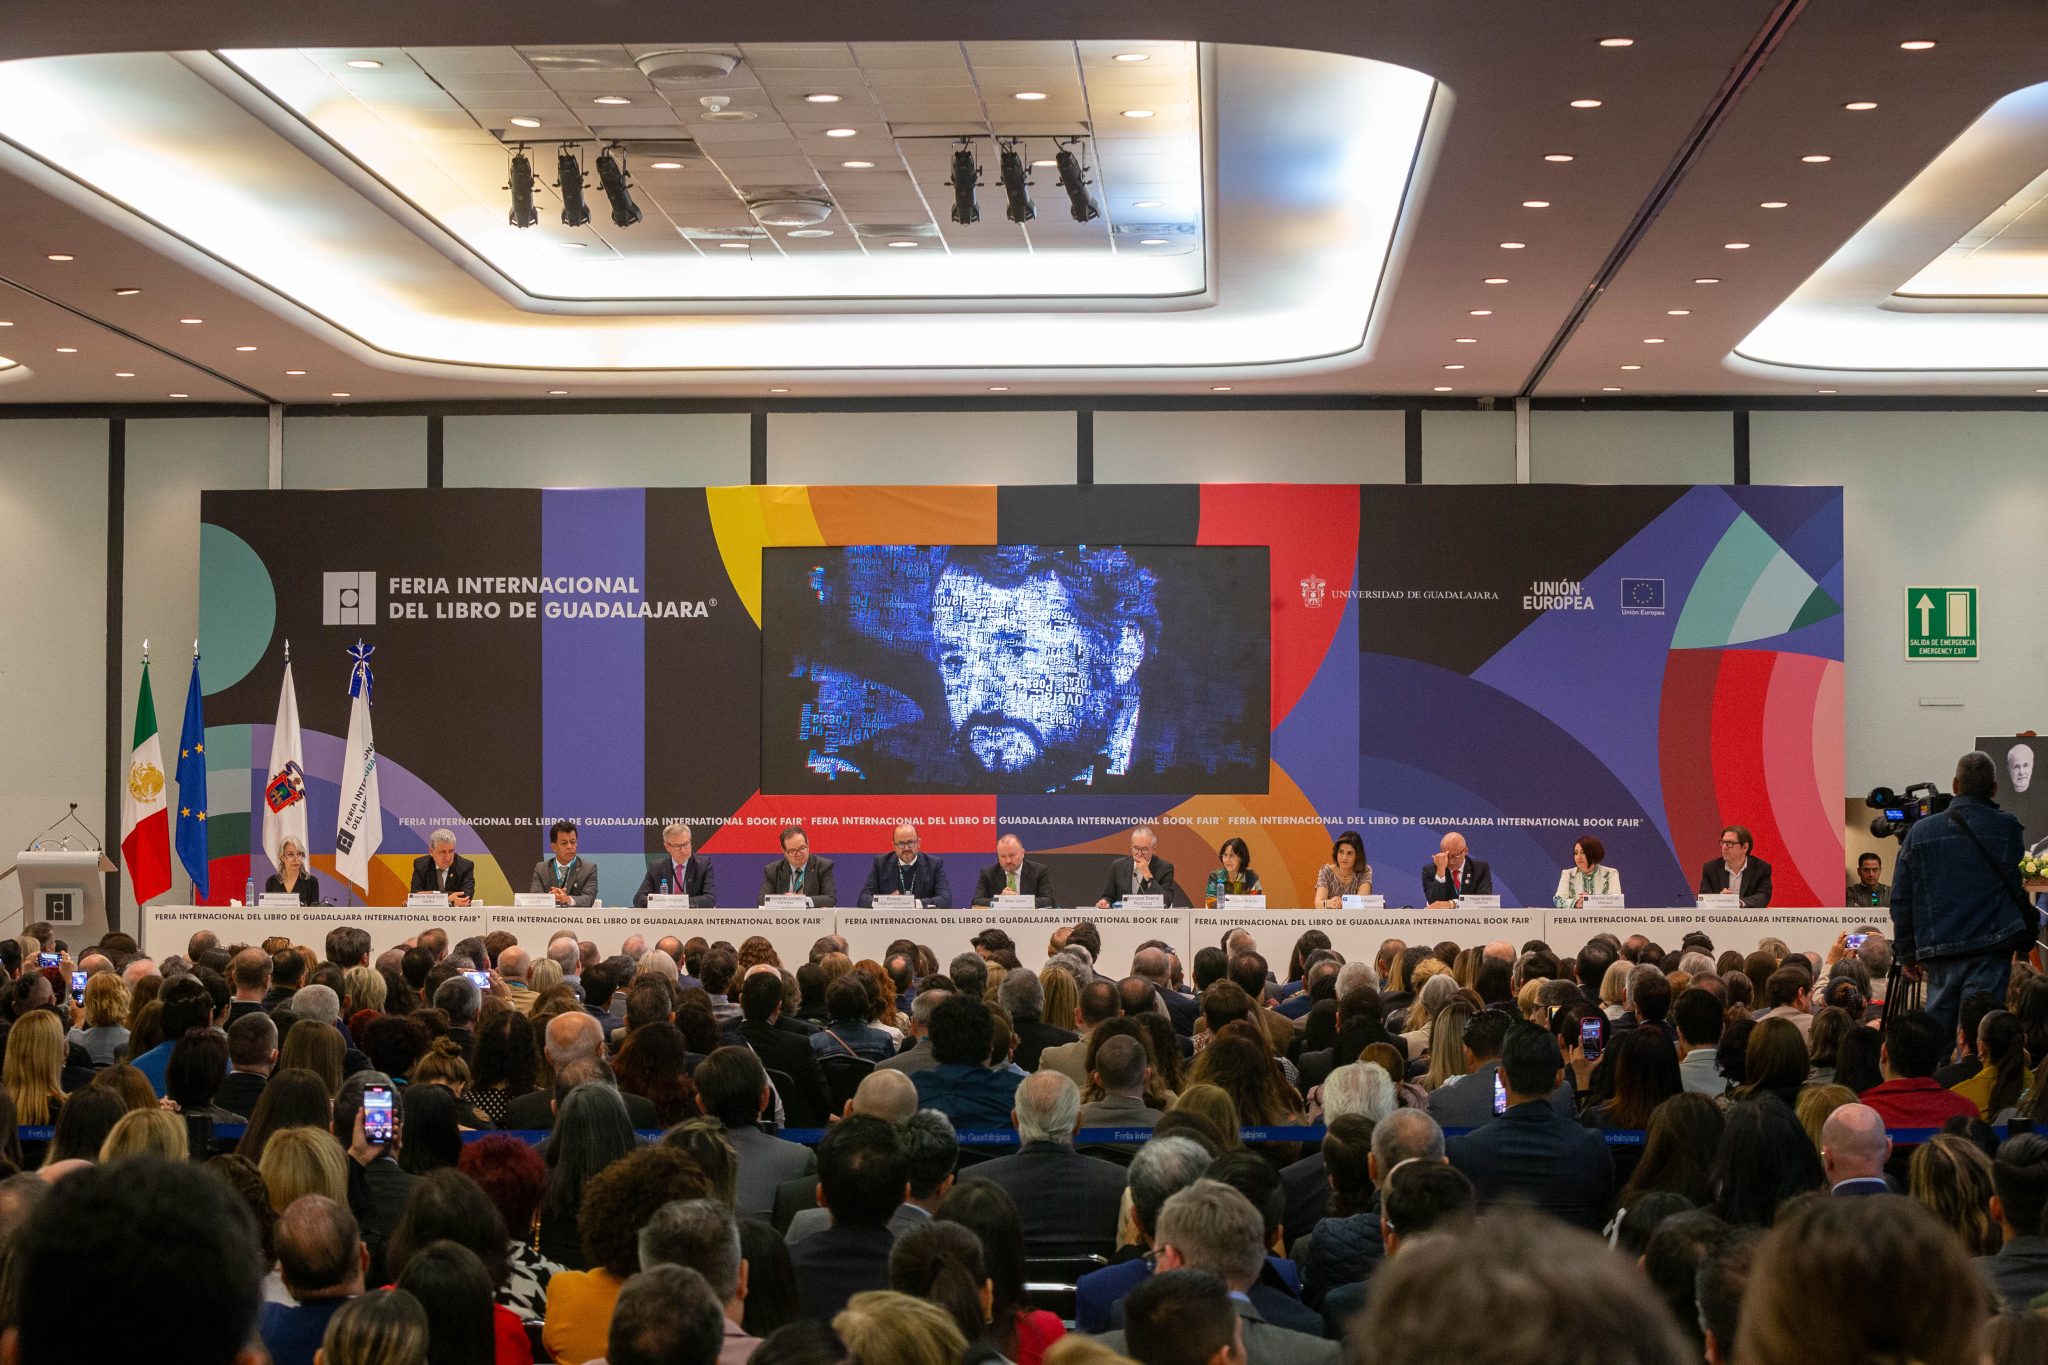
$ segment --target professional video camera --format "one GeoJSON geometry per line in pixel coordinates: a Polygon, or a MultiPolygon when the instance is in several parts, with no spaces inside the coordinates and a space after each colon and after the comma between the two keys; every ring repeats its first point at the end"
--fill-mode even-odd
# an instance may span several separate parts
{"type": "Polygon", "coordinates": [[[1866,806],[1879,812],[1868,824],[1872,834],[1878,837],[1892,836],[1902,841],[1912,825],[1922,818],[1945,810],[1952,800],[1951,794],[1940,791],[1932,781],[1910,785],[1903,793],[1895,793],[1887,787],[1877,787],[1866,797],[1866,806]]]}

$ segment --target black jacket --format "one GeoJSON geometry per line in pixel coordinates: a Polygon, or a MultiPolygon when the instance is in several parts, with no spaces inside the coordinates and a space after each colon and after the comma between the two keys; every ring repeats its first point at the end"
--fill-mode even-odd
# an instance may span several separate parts
{"type": "Polygon", "coordinates": [[[1481,1210],[1513,1200],[1523,1201],[1540,1211],[1591,1231],[1601,1228],[1609,1214],[1615,1191],[1614,1163],[1602,1135],[1559,1113],[1547,1099],[1515,1104],[1494,1121],[1446,1144],[1448,1160],[1473,1182],[1481,1210]]]}
{"type": "Polygon", "coordinates": [[[687,894],[692,908],[710,908],[717,904],[715,888],[715,870],[705,857],[693,853],[685,865],[684,874],[679,883],[673,858],[662,857],[650,865],[634,897],[633,906],[645,908],[651,895],[661,893],[663,881],[668,882],[668,894],[687,894]]]}
{"type": "MultiPolygon", "coordinates": [[[[1050,908],[1059,904],[1050,869],[1027,858],[1021,863],[1018,871],[1019,894],[1034,895],[1039,908],[1050,908]]],[[[976,906],[990,906],[995,896],[1005,893],[1007,875],[999,863],[984,868],[979,875],[972,904],[976,906]]]]}
{"type": "Polygon", "coordinates": [[[857,1292],[889,1289],[889,1263],[894,1237],[886,1227],[844,1227],[835,1225],[801,1239],[789,1252],[804,1316],[827,1324],[857,1292]]]}
{"type": "Polygon", "coordinates": [[[1424,903],[1428,904],[1457,899],[1465,895],[1490,895],[1495,893],[1489,863],[1468,856],[1458,876],[1454,879],[1448,876],[1439,877],[1436,872],[1434,861],[1423,866],[1420,874],[1424,903]]]}
{"type": "MultiPolygon", "coordinates": [[[[1772,870],[1770,864],[1752,855],[1744,865],[1737,890],[1742,908],[1764,908],[1769,906],[1772,896],[1772,870]]],[[[1728,890],[1725,861],[1719,857],[1704,863],[1698,885],[1698,895],[1723,894],[1728,890]]]]}
{"type": "Polygon", "coordinates": [[[1127,1171],[1114,1163],[1081,1154],[1065,1143],[1036,1141],[1025,1144],[1016,1154],[985,1161],[969,1169],[972,1178],[988,1180],[1002,1187],[1017,1205],[1022,1220],[1025,1253],[1028,1258],[1070,1257],[1097,1254],[1107,1257],[1115,1247],[1120,1200],[1127,1181],[1127,1171]]]}
{"type": "Polygon", "coordinates": [[[830,1106],[829,1093],[808,1038],[770,1024],[742,1022],[739,1032],[744,1043],[756,1053],[764,1068],[786,1074],[794,1083],[794,1094],[787,1087],[779,1087],[786,1125],[795,1128],[822,1128],[826,1123],[830,1106]]]}
{"type": "MultiPolygon", "coordinates": [[[[450,895],[461,894],[474,900],[475,896],[475,867],[473,861],[457,854],[451,860],[445,890],[450,895]]],[[[431,855],[422,855],[414,859],[409,887],[409,892],[438,892],[444,890],[440,883],[439,870],[433,863],[431,855]]]]}
{"type": "MultiPolygon", "coordinates": [[[[813,854],[808,858],[803,875],[803,884],[798,893],[809,896],[817,908],[836,907],[836,886],[832,860],[813,854]]],[[[778,857],[764,867],[763,882],[757,902],[763,901],[770,895],[790,894],[794,872],[786,858],[778,857]]]]}
{"type": "MultiPolygon", "coordinates": [[[[500,1127],[507,1130],[551,1131],[554,1123],[552,1088],[544,1088],[523,1095],[507,1104],[505,1118],[500,1127]]],[[[652,1102],[640,1095],[620,1092],[634,1129],[647,1130],[661,1128],[652,1102]]]]}

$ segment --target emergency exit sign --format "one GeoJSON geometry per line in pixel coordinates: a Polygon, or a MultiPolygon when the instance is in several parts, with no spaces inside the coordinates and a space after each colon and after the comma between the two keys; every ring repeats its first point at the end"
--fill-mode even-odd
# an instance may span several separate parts
{"type": "Polygon", "coordinates": [[[1909,587],[1906,591],[1906,660],[1976,660],[1979,656],[1978,587],[1909,587]]]}

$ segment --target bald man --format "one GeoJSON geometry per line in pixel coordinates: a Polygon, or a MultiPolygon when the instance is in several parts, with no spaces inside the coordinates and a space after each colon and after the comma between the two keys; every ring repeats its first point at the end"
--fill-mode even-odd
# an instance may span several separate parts
{"type": "Polygon", "coordinates": [[[1045,865],[1028,859],[1022,842],[1015,834],[1006,834],[999,839],[996,848],[996,864],[983,869],[979,876],[973,900],[975,906],[988,907],[998,895],[1033,895],[1038,908],[1054,908],[1059,904],[1049,870],[1045,865]]]}
{"type": "Polygon", "coordinates": [[[1442,837],[1439,851],[1420,872],[1424,899],[1430,908],[1450,908],[1462,896],[1495,894],[1490,869],[1486,863],[1469,857],[1467,843],[1462,834],[1452,830],[1442,837]]]}
{"type": "MultiPolygon", "coordinates": [[[[549,1021],[546,1031],[545,1054],[557,1077],[577,1063],[590,1063],[603,1079],[586,1083],[617,1085],[601,1056],[604,1037],[603,1027],[590,1013],[579,1011],[561,1014],[549,1021]]],[[[517,1098],[508,1105],[504,1127],[509,1130],[552,1130],[557,1101],[568,1092],[548,1087],[517,1098]]],[[[642,1096],[625,1092],[622,1097],[634,1129],[651,1130],[661,1127],[653,1103],[642,1096]]]]}
{"type": "Polygon", "coordinates": [[[846,1105],[846,1114],[878,1117],[893,1123],[900,1123],[918,1110],[918,1098],[915,1086],[909,1075],[893,1070],[876,1070],[863,1079],[846,1105]]]}
{"type": "Polygon", "coordinates": [[[1854,1196],[1898,1192],[1883,1172],[1893,1147],[1879,1111],[1865,1105],[1854,1103],[1837,1107],[1824,1122],[1821,1137],[1821,1156],[1832,1196],[1854,1196]]]}

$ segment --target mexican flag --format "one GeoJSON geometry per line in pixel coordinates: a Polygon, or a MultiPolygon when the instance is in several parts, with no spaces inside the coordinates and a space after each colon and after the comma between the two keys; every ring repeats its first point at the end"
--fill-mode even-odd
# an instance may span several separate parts
{"type": "Polygon", "coordinates": [[[170,841],[165,779],[147,662],[144,662],[131,759],[124,784],[122,851],[138,905],[167,892],[171,885],[170,841]]]}

